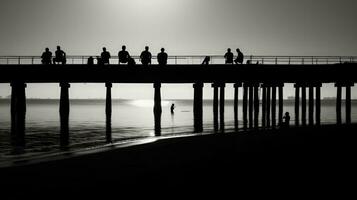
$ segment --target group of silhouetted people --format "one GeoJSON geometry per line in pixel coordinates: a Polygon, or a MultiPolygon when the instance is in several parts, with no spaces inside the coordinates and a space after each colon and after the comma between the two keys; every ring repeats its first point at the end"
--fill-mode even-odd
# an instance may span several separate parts
{"type": "MultiPolygon", "coordinates": [[[[124,64],[130,65],[131,66],[136,65],[135,59],[131,57],[129,53],[126,49],[126,48],[125,44],[124,46],[123,44],[121,52],[120,50],[118,54],[119,61],[119,65],[124,64]]],[[[140,58],[142,65],[146,66],[151,65],[152,61],[152,55],[150,51],[148,46],[146,46],[144,51],[141,53],[140,58]]],[[[111,56],[109,52],[107,51],[105,47],[104,47],[100,57],[97,58],[98,62],[98,64],[107,65],[105,64],[110,64],[110,60],[111,56]]],[[[167,65],[168,55],[165,51],[165,49],[161,47],[161,51],[157,56],[157,60],[160,66],[161,65],[167,65]]],[[[91,56],[88,61],[88,64],[93,64],[93,59],[91,56]]]]}
{"type": "Polygon", "coordinates": [[[236,59],[234,59],[234,54],[232,53],[230,47],[229,49],[228,47],[227,52],[224,56],[225,60],[225,64],[235,64],[233,63],[239,64],[243,64],[244,59],[244,55],[239,48],[236,49],[237,53],[238,54],[236,59]]]}
{"type": "MultiPolygon", "coordinates": [[[[57,49],[55,53],[55,57],[52,59],[52,52],[47,47],[41,56],[43,64],[66,64],[66,53],[62,50],[60,46],[57,46],[57,49]]],[[[244,55],[238,47],[236,50],[238,55],[234,60],[234,54],[232,53],[230,48],[228,48],[226,53],[224,56],[226,64],[243,64],[244,59],[244,55]]],[[[121,51],[119,51],[118,56],[119,60],[119,64],[136,65],[135,59],[131,57],[129,53],[126,49],[126,47],[124,44],[121,51]]],[[[140,60],[143,66],[151,65],[152,61],[152,55],[150,51],[148,46],[146,46],[144,51],[140,54],[140,60]]],[[[111,55],[109,51],[103,46],[103,51],[100,56],[97,57],[97,61],[98,65],[109,65],[110,63],[111,55]]],[[[157,56],[157,60],[160,66],[164,66],[167,65],[168,58],[168,54],[166,53],[164,48],[161,48],[161,52],[157,56]]],[[[202,64],[207,66],[211,60],[209,56],[206,56],[202,64]]],[[[87,65],[94,65],[94,59],[92,56],[88,58],[87,65]]]]}
{"type": "Polygon", "coordinates": [[[66,65],[66,54],[63,50],[62,51],[60,46],[57,46],[57,50],[55,52],[55,56],[53,59],[52,52],[48,49],[50,48],[46,48],[41,57],[42,61],[41,59],[42,64],[46,64],[48,65],[53,63],[54,64],[58,64],[60,63],[64,65],[65,63],[66,65]]]}

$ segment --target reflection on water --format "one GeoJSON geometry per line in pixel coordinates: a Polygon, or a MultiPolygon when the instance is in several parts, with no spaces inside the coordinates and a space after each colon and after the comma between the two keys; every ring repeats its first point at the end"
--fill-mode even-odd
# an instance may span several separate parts
{"type": "MultiPolygon", "coordinates": [[[[154,127],[153,101],[147,101],[113,100],[112,118],[107,118],[105,112],[105,100],[72,100],[69,122],[69,149],[73,150],[104,145],[110,142],[116,142],[141,138],[155,137],[154,127]]],[[[27,104],[26,125],[25,148],[18,147],[14,148],[11,144],[10,129],[11,125],[10,116],[10,101],[1,99],[0,102],[0,161],[16,158],[16,154],[23,153],[27,156],[61,151],[60,144],[60,127],[59,104],[59,100],[28,100],[27,104]]],[[[168,135],[185,134],[194,132],[193,121],[192,100],[174,100],[172,101],[165,101],[162,105],[162,120],[161,124],[162,128],[161,132],[163,136],[168,135]],[[171,103],[175,103],[175,112],[172,114],[170,109],[171,103]]],[[[213,122],[212,101],[204,101],[203,114],[203,124],[205,132],[213,132],[213,122]]],[[[322,123],[336,123],[335,105],[333,103],[327,104],[322,103],[322,123]]],[[[225,128],[234,130],[234,114],[233,102],[227,100],[225,108],[225,128]]],[[[294,107],[293,103],[285,103],[284,112],[290,112],[292,121],[293,119],[294,107]]],[[[355,123],[357,118],[356,105],[353,106],[352,118],[355,123]]],[[[239,121],[239,127],[242,127],[242,113],[240,112],[238,117],[239,121]]],[[[239,111],[243,111],[240,106],[239,111]]],[[[290,124],[294,124],[293,120],[290,124]]]]}

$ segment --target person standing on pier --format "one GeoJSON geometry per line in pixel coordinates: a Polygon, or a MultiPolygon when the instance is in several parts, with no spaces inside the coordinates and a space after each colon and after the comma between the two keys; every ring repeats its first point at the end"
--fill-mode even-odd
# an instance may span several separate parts
{"type": "Polygon", "coordinates": [[[48,47],[47,49],[46,47],[45,52],[44,51],[41,57],[43,59],[41,60],[42,64],[48,65],[52,64],[52,52],[48,50],[50,49],[48,47]]]}
{"type": "Polygon", "coordinates": [[[160,66],[165,66],[167,65],[168,55],[165,51],[165,49],[163,48],[161,48],[161,52],[157,55],[157,59],[160,66]]]}
{"type": "Polygon", "coordinates": [[[105,47],[103,47],[103,52],[101,54],[101,60],[102,64],[108,64],[108,65],[110,64],[110,60],[111,56],[109,52],[107,51],[105,47]]]}
{"type": "Polygon", "coordinates": [[[63,50],[62,51],[60,46],[59,46],[57,46],[57,49],[55,53],[55,59],[54,57],[53,62],[54,64],[59,63],[57,64],[62,63],[62,65],[65,65],[66,63],[66,54],[63,50]]]}
{"type": "Polygon", "coordinates": [[[234,58],[233,52],[232,54],[230,47],[229,49],[228,47],[227,52],[224,56],[225,60],[225,64],[233,64],[233,56],[234,58]]]}
{"type": "Polygon", "coordinates": [[[122,52],[121,50],[118,54],[119,60],[119,66],[120,64],[121,63],[125,64],[128,63],[130,56],[130,54],[126,51],[126,47],[124,44],[122,47],[122,52]]]}
{"type": "Polygon", "coordinates": [[[149,64],[151,65],[152,54],[149,52],[149,48],[150,47],[146,46],[144,51],[141,53],[140,58],[143,66],[148,66],[149,64]]]}
{"type": "Polygon", "coordinates": [[[238,55],[234,62],[237,64],[243,64],[244,59],[244,55],[240,50],[238,47],[236,50],[238,54],[238,55]]]}

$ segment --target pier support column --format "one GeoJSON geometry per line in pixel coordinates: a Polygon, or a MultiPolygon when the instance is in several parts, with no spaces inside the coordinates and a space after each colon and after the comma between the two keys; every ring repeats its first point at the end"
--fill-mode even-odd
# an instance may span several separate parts
{"type": "Polygon", "coordinates": [[[338,84],[334,85],[337,87],[337,91],[336,104],[336,116],[337,124],[340,125],[342,124],[342,86],[338,84]]]}
{"type": "Polygon", "coordinates": [[[266,126],[266,109],[267,105],[266,107],[267,101],[267,91],[265,86],[263,83],[262,87],[262,91],[263,89],[262,94],[262,127],[265,128],[266,126]]]}
{"type": "Polygon", "coordinates": [[[301,121],[303,126],[306,126],[306,113],[307,99],[306,90],[306,86],[302,86],[301,88],[302,92],[301,104],[302,110],[302,114],[301,121]]]}
{"type": "Polygon", "coordinates": [[[266,113],[267,105],[267,89],[264,84],[262,84],[262,88],[263,92],[262,97],[262,127],[265,128],[266,126],[266,121],[267,111],[266,113]]]}
{"type": "Polygon", "coordinates": [[[248,88],[247,83],[244,83],[243,90],[243,109],[242,107],[243,111],[243,126],[244,130],[247,130],[248,126],[248,116],[247,112],[248,108],[248,88]]]}
{"type": "Polygon", "coordinates": [[[195,133],[199,133],[203,131],[203,90],[204,84],[202,83],[196,83],[193,85],[194,91],[194,106],[193,104],[194,110],[194,131],[195,133]]]}
{"type": "Polygon", "coordinates": [[[315,114],[316,125],[319,126],[321,125],[321,90],[322,84],[318,84],[317,86],[316,84],[316,116],[315,114]]]}
{"type": "Polygon", "coordinates": [[[252,129],[253,127],[253,112],[254,108],[253,106],[254,98],[253,91],[253,87],[251,84],[249,87],[249,129],[252,129]]]}
{"type": "Polygon", "coordinates": [[[257,130],[259,127],[259,109],[260,105],[259,92],[259,84],[255,84],[254,87],[254,126],[257,130]]]}
{"type": "Polygon", "coordinates": [[[314,125],[314,87],[310,85],[309,88],[309,125],[312,126],[314,125]]]}
{"type": "Polygon", "coordinates": [[[283,122],[283,110],[284,112],[283,107],[284,103],[283,100],[284,102],[283,97],[283,90],[284,84],[280,84],[282,85],[279,85],[278,89],[279,103],[278,102],[279,106],[278,105],[279,109],[278,120],[279,126],[281,126],[283,122]]]}
{"type": "Polygon", "coordinates": [[[219,97],[219,93],[218,95],[219,91],[218,84],[214,83],[212,85],[214,91],[213,92],[213,115],[214,127],[214,131],[218,131],[219,126],[218,123],[218,113],[219,107],[218,109],[219,103],[218,99],[219,97]]]}
{"type": "Polygon", "coordinates": [[[221,84],[220,85],[220,128],[221,132],[224,132],[225,128],[225,115],[224,117],[225,113],[225,84],[223,83],[221,84]]]}
{"type": "Polygon", "coordinates": [[[162,113],[161,96],[161,83],[154,83],[154,106],[153,110],[154,112],[155,130],[155,136],[161,136],[161,117],[162,113]]]}
{"type": "Polygon", "coordinates": [[[272,127],[275,128],[276,128],[276,86],[273,86],[272,89],[272,110],[271,108],[272,112],[271,110],[272,114],[272,127]]]}
{"type": "Polygon", "coordinates": [[[12,90],[11,99],[11,140],[12,146],[16,148],[15,150],[16,152],[17,148],[21,148],[25,147],[25,129],[26,107],[26,94],[25,92],[26,84],[22,82],[15,82],[11,83],[12,90]]]}
{"type": "Polygon", "coordinates": [[[346,110],[346,124],[351,124],[351,85],[347,85],[346,88],[346,98],[345,103],[346,105],[345,104],[346,110]]]}
{"type": "Polygon", "coordinates": [[[238,100],[239,94],[239,88],[242,87],[242,83],[238,83],[234,84],[234,119],[235,131],[237,132],[239,128],[238,113],[238,109],[239,105],[238,101],[240,100],[238,100]]]}
{"type": "Polygon", "coordinates": [[[300,108],[300,86],[297,84],[294,85],[295,89],[295,125],[298,126],[300,125],[300,112],[299,114],[300,108]]]}
{"type": "Polygon", "coordinates": [[[105,110],[106,114],[106,139],[107,143],[111,143],[112,141],[112,129],[111,125],[112,113],[112,96],[111,91],[112,87],[112,83],[109,83],[109,82],[105,84],[106,88],[106,106],[105,110]]]}
{"type": "Polygon", "coordinates": [[[266,123],[268,128],[272,127],[271,126],[271,88],[269,85],[267,88],[267,105],[266,109],[267,111],[267,115],[266,119],[267,123],[266,123]]]}
{"type": "Polygon", "coordinates": [[[61,90],[60,99],[60,106],[59,110],[60,114],[60,122],[61,126],[60,131],[60,146],[63,147],[67,147],[69,144],[69,115],[70,111],[69,92],[70,84],[66,82],[61,82],[63,83],[60,83],[61,90]]]}

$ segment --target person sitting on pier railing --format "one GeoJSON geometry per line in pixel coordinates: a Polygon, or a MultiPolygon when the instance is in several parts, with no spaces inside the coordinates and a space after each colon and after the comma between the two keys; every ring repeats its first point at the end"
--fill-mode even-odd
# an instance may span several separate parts
{"type": "Polygon", "coordinates": [[[144,51],[141,53],[140,58],[143,66],[148,66],[149,64],[151,65],[152,54],[149,52],[149,48],[150,47],[146,46],[144,51]]]}
{"type": "Polygon", "coordinates": [[[108,65],[110,64],[110,60],[111,56],[109,52],[107,51],[105,47],[103,47],[103,52],[101,54],[101,60],[102,64],[108,64],[108,65]]]}
{"type": "Polygon", "coordinates": [[[131,66],[135,66],[136,64],[135,59],[130,56],[129,55],[128,61],[128,65],[131,66]]]}
{"type": "Polygon", "coordinates": [[[128,51],[126,51],[126,47],[124,44],[122,47],[122,52],[121,50],[118,54],[119,62],[119,66],[121,62],[122,63],[125,64],[128,63],[130,57],[130,53],[129,55],[128,51]]]}
{"type": "Polygon", "coordinates": [[[238,47],[236,50],[238,54],[237,58],[233,61],[237,64],[243,64],[244,59],[244,55],[240,50],[238,47]]]}
{"type": "Polygon", "coordinates": [[[66,63],[66,54],[63,50],[62,51],[60,46],[57,46],[57,49],[55,53],[55,58],[53,60],[53,64],[62,63],[64,66],[66,63]]]}
{"type": "Polygon", "coordinates": [[[202,64],[203,65],[209,65],[210,59],[211,61],[210,56],[206,56],[203,61],[202,64]]]}
{"type": "Polygon", "coordinates": [[[87,61],[87,64],[90,65],[94,65],[94,58],[91,56],[90,56],[87,61]]]}
{"type": "Polygon", "coordinates": [[[163,48],[161,48],[161,52],[157,55],[157,59],[160,66],[165,66],[167,65],[168,55],[165,51],[165,49],[163,48]]]}
{"type": "Polygon", "coordinates": [[[233,52],[232,54],[230,47],[229,49],[228,47],[227,52],[224,56],[225,60],[225,64],[233,64],[233,56],[234,58],[233,52]]]}
{"type": "Polygon", "coordinates": [[[49,65],[52,63],[52,52],[48,50],[50,49],[48,47],[47,49],[46,47],[45,52],[44,51],[41,57],[43,59],[41,60],[42,64],[49,65]]]}

